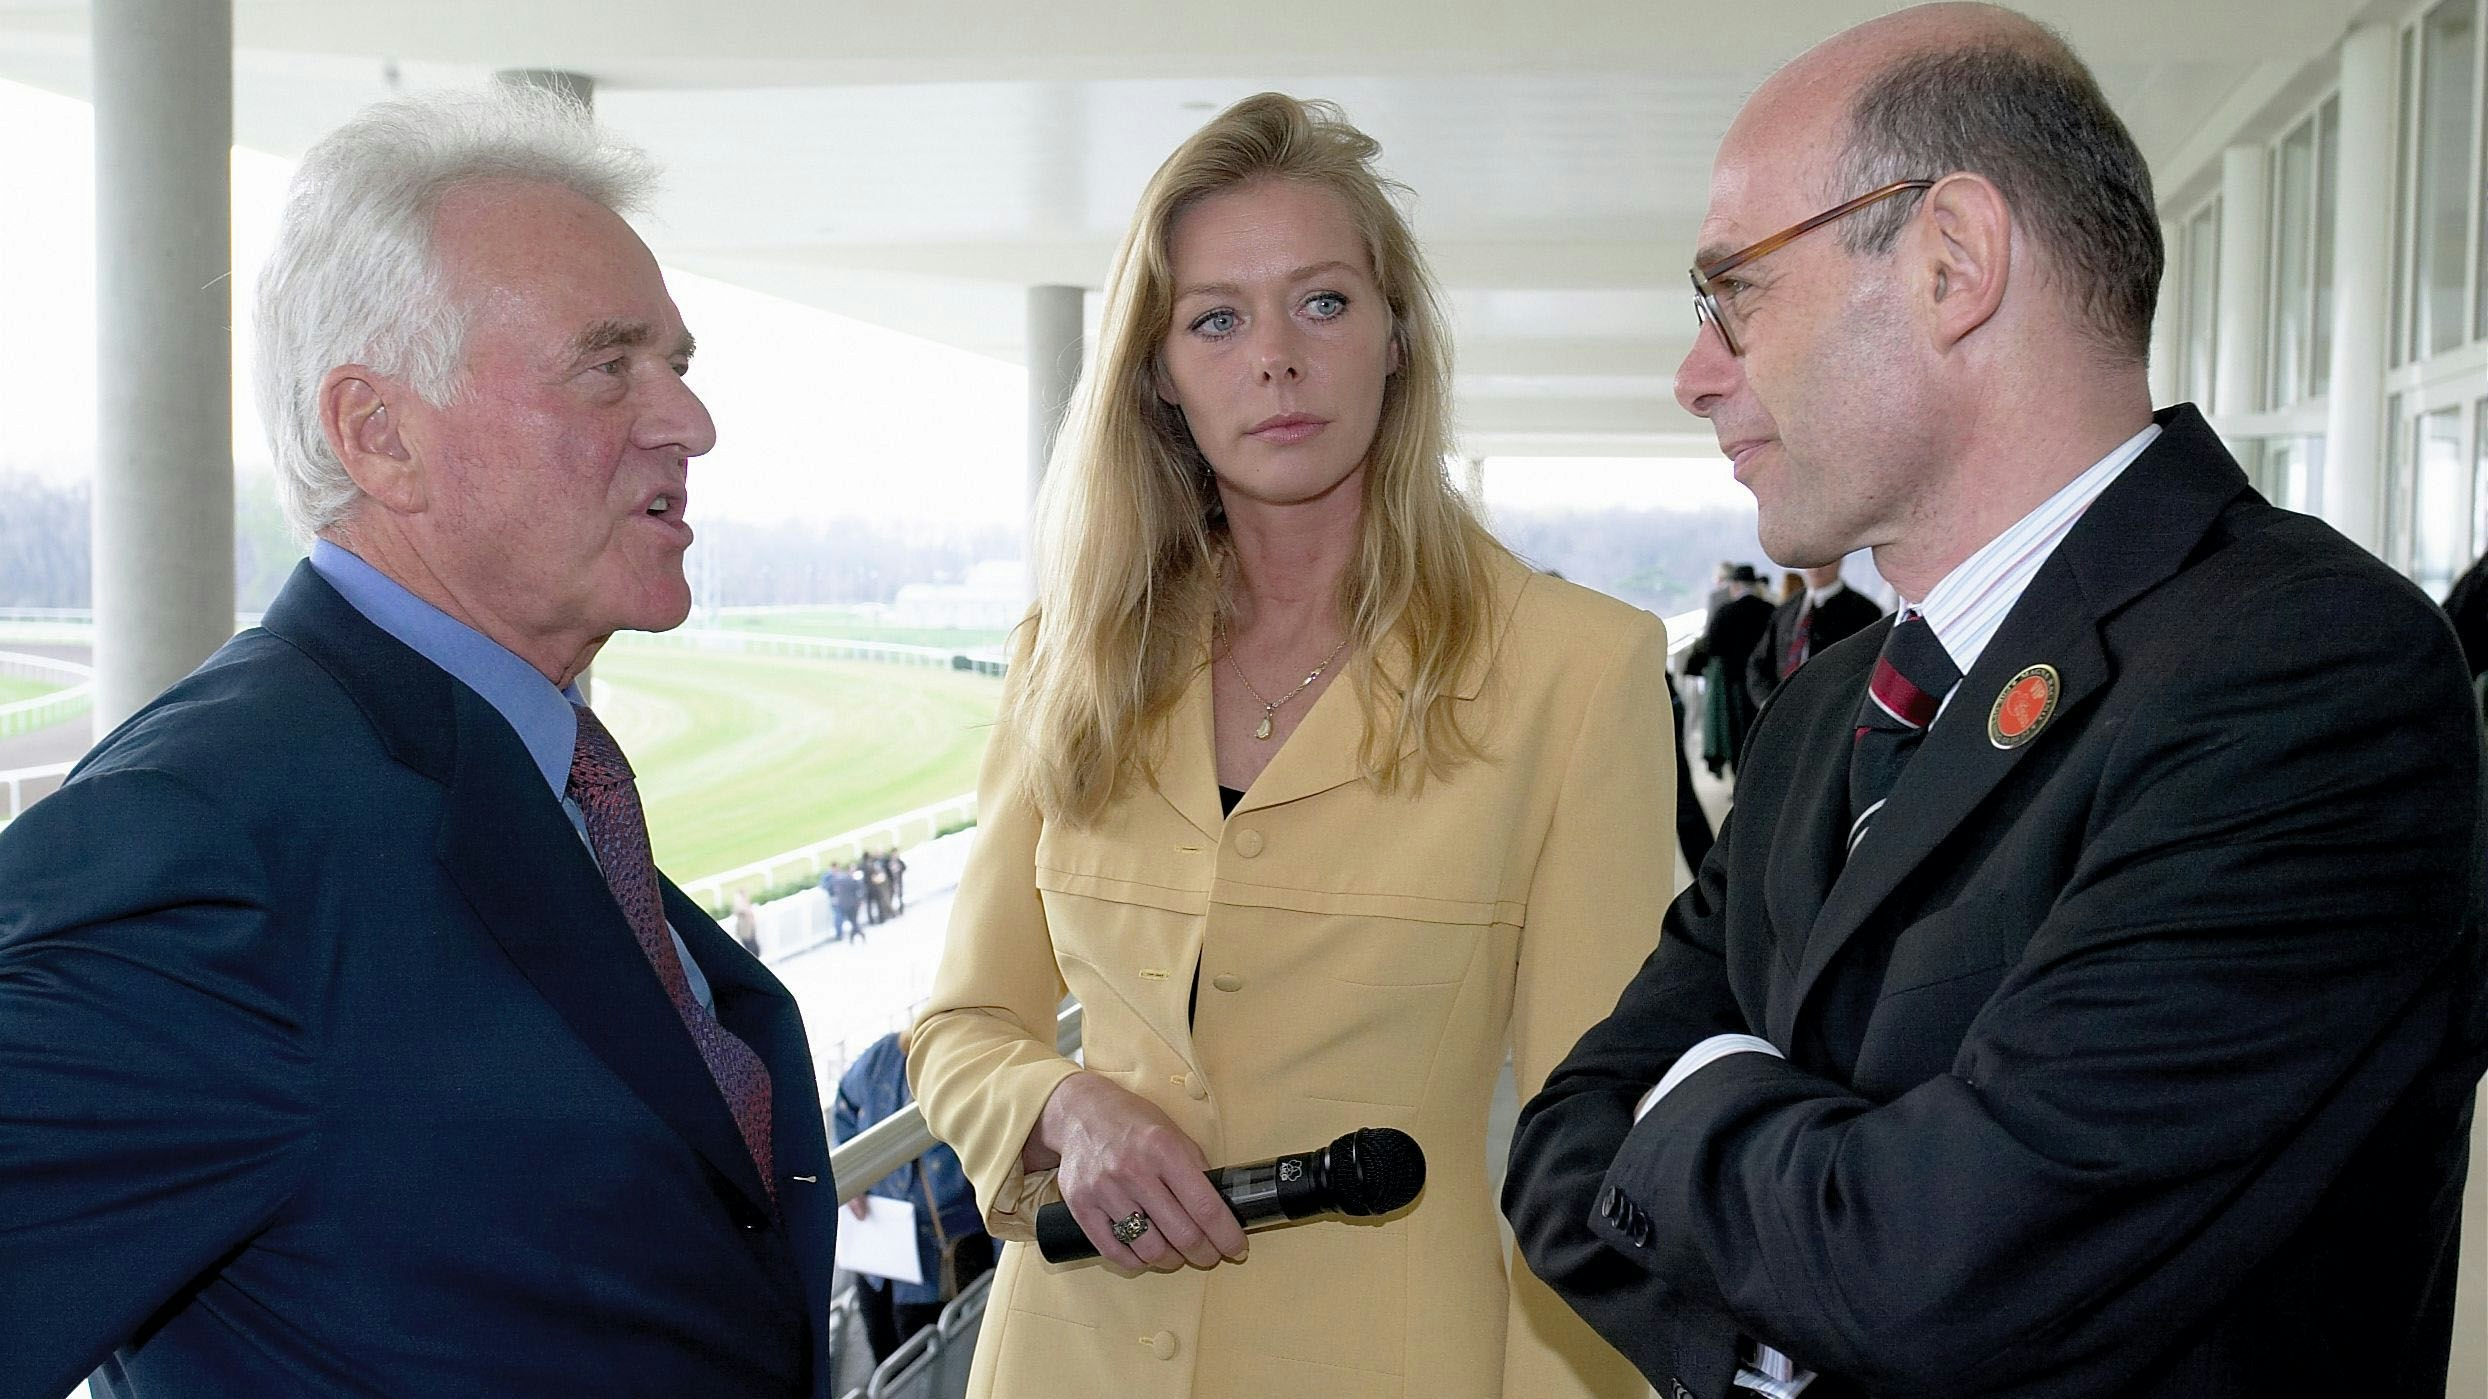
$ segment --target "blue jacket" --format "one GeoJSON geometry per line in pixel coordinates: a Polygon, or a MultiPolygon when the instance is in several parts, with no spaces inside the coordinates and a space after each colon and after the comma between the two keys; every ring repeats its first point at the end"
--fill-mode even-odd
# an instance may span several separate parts
{"type": "MultiPolygon", "coordinates": [[[[938,1288],[942,1237],[954,1240],[983,1230],[972,1190],[952,1148],[938,1144],[921,1157],[869,1186],[868,1195],[911,1201],[915,1205],[922,1284],[890,1283],[895,1304],[918,1305],[945,1301],[938,1288]],[[926,1210],[927,1189],[939,1213],[940,1233],[926,1210]]],[[[841,1077],[833,1110],[833,1139],[840,1144],[913,1101],[898,1036],[888,1033],[870,1044],[841,1077]]]]}

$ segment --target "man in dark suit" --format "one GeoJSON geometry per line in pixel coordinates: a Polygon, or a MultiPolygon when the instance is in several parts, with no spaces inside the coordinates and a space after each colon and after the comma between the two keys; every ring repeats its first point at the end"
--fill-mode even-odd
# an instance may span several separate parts
{"type": "Polygon", "coordinates": [[[450,93],[384,104],[306,154],[260,294],[261,383],[290,516],[316,547],[255,627],[100,742],[61,789],[0,835],[0,1396],[55,1399],[90,1371],[107,1396],[826,1395],[825,1324],[835,1209],[812,1061],[794,1004],[776,980],[652,866],[629,767],[572,683],[611,633],[683,620],[686,462],[714,444],[710,416],[683,381],[692,345],[651,256],[619,215],[648,185],[647,161],[549,94],[450,93]]]}
{"type": "Polygon", "coordinates": [[[1783,682],[1816,654],[1873,624],[1883,615],[1879,606],[1844,583],[1839,560],[1829,564],[1802,570],[1803,590],[1774,609],[1765,636],[1753,647],[1744,678],[1752,701],[1758,707],[1768,702],[1783,682]]]}
{"type": "Polygon", "coordinates": [[[2143,365],[2162,258],[2145,164],[2077,58],[2052,35],[2009,11],[1953,4],[1887,15],[1809,52],[1757,91],[1722,144],[1696,268],[1704,325],[1678,376],[1678,398],[1712,421],[1776,559],[1809,565],[1870,546],[1904,613],[1802,667],[1759,720],[1730,825],[1611,1017],[1590,1031],[1520,1117],[1504,1202],[1529,1263],[1673,1399],[1906,1395],[2193,1399],[2297,1393],[2443,1395],[2472,1097],[2488,1058],[2480,737],[2450,630],[2416,590],[2323,524],[2265,504],[2191,406],[2151,413],[2143,365]]]}

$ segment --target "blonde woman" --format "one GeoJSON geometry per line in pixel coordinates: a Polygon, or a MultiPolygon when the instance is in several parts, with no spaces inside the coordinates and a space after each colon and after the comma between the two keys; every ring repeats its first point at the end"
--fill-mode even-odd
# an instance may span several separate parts
{"type": "Polygon", "coordinates": [[[1340,1399],[1548,1399],[1643,1392],[1631,1369],[1504,1257],[1484,1160],[1488,1102],[1508,1045],[1526,1097],[1649,953],[1673,868],[1664,631],[1652,616],[1529,570],[1488,536],[1447,482],[1449,359],[1432,285],[1368,140],[1331,107],[1266,93],[1230,108],[1176,151],[1150,183],[1108,283],[1101,339],[1055,453],[1041,505],[1040,582],[985,765],[980,843],[962,884],[937,989],[914,1034],[910,1071],[933,1130],[956,1147],[1005,1252],[981,1333],[971,1394],[1023,1399],[1301,1394],[1340,1399]],[[1404,1129],[1424,1147],[1429,1180],[1413,1206],[1379,1220],[1322,1220],[1245,1236],[1202,1176],[1205,1166],[1309,1149],[1365,1125],[1404,1129]],[[1027,1246],[1038,1207],[1059,1193],[1102,1258],[1051,1266],[1027,1246]],[[1086,1010],[1083,1063],[1055,1053],[1054,1011],[1067,990],[1086,1010]]]}

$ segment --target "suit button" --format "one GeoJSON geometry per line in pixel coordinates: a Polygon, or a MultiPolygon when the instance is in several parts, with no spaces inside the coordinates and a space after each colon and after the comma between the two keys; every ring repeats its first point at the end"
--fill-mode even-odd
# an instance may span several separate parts
{"type": "Polygon", "coordinates": [[[1183,1087],[1188,1097],[1196,1101],[1205,1100],[1209,1095],[1209,1089],[1202,1075],[1196,1072],[1178,1077],[1175,1081],[1183,1087]]]}
{"type": "Polygon", "coordinates": [[[1622,1199],[1619,1187],[1609,1186],[1602,1193],[1598,1202],[1598,1209],[1601,1217],[1612,1223],[1617,1220],[1622,1199]]]}
{"type": "Polygon", "coordinates": [[[1161,1330],[1149,1336],[1139,1338],[1141,1343],[1157,1359],[1163,1361],[1175,1359],[1179,1349],[1178,1340],[1172,1332],[1161,1330]]]}
{"type": "Polygon", "coordinates": [[[1258,830],[1247,829],[1238,833],[1234,843],[1236,851],[1244,858],[1255,858],[1264,850],[1264,838],[1258,830]]]}
{"type": "Polygon", "coordinates": [[[1213,977],[1212,984],[1218,991],[1231,992],[1239,991],[1244,985],[1242,978],[1232,973],[1223,973],[1213,977]]]}
{"type": "Polygon", "coordinates": [[[1674,1399],[1694,1399],[1692,1393],[1682,1382],[1671,1377],[1671,1382],[1674,1399]]]}

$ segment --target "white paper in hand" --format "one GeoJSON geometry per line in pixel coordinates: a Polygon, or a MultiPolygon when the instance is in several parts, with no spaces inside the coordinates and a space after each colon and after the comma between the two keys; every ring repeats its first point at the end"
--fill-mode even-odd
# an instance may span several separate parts
{"type": "Polygon", "coordinates": [[[912,1201],[865,1195],[870,1213],[859,1221],[845,1205],[837,1209],[836,1263],[839,1268],[912,1284],[923,1282],[916,1224],[916,1210],[912,1201]]]}

